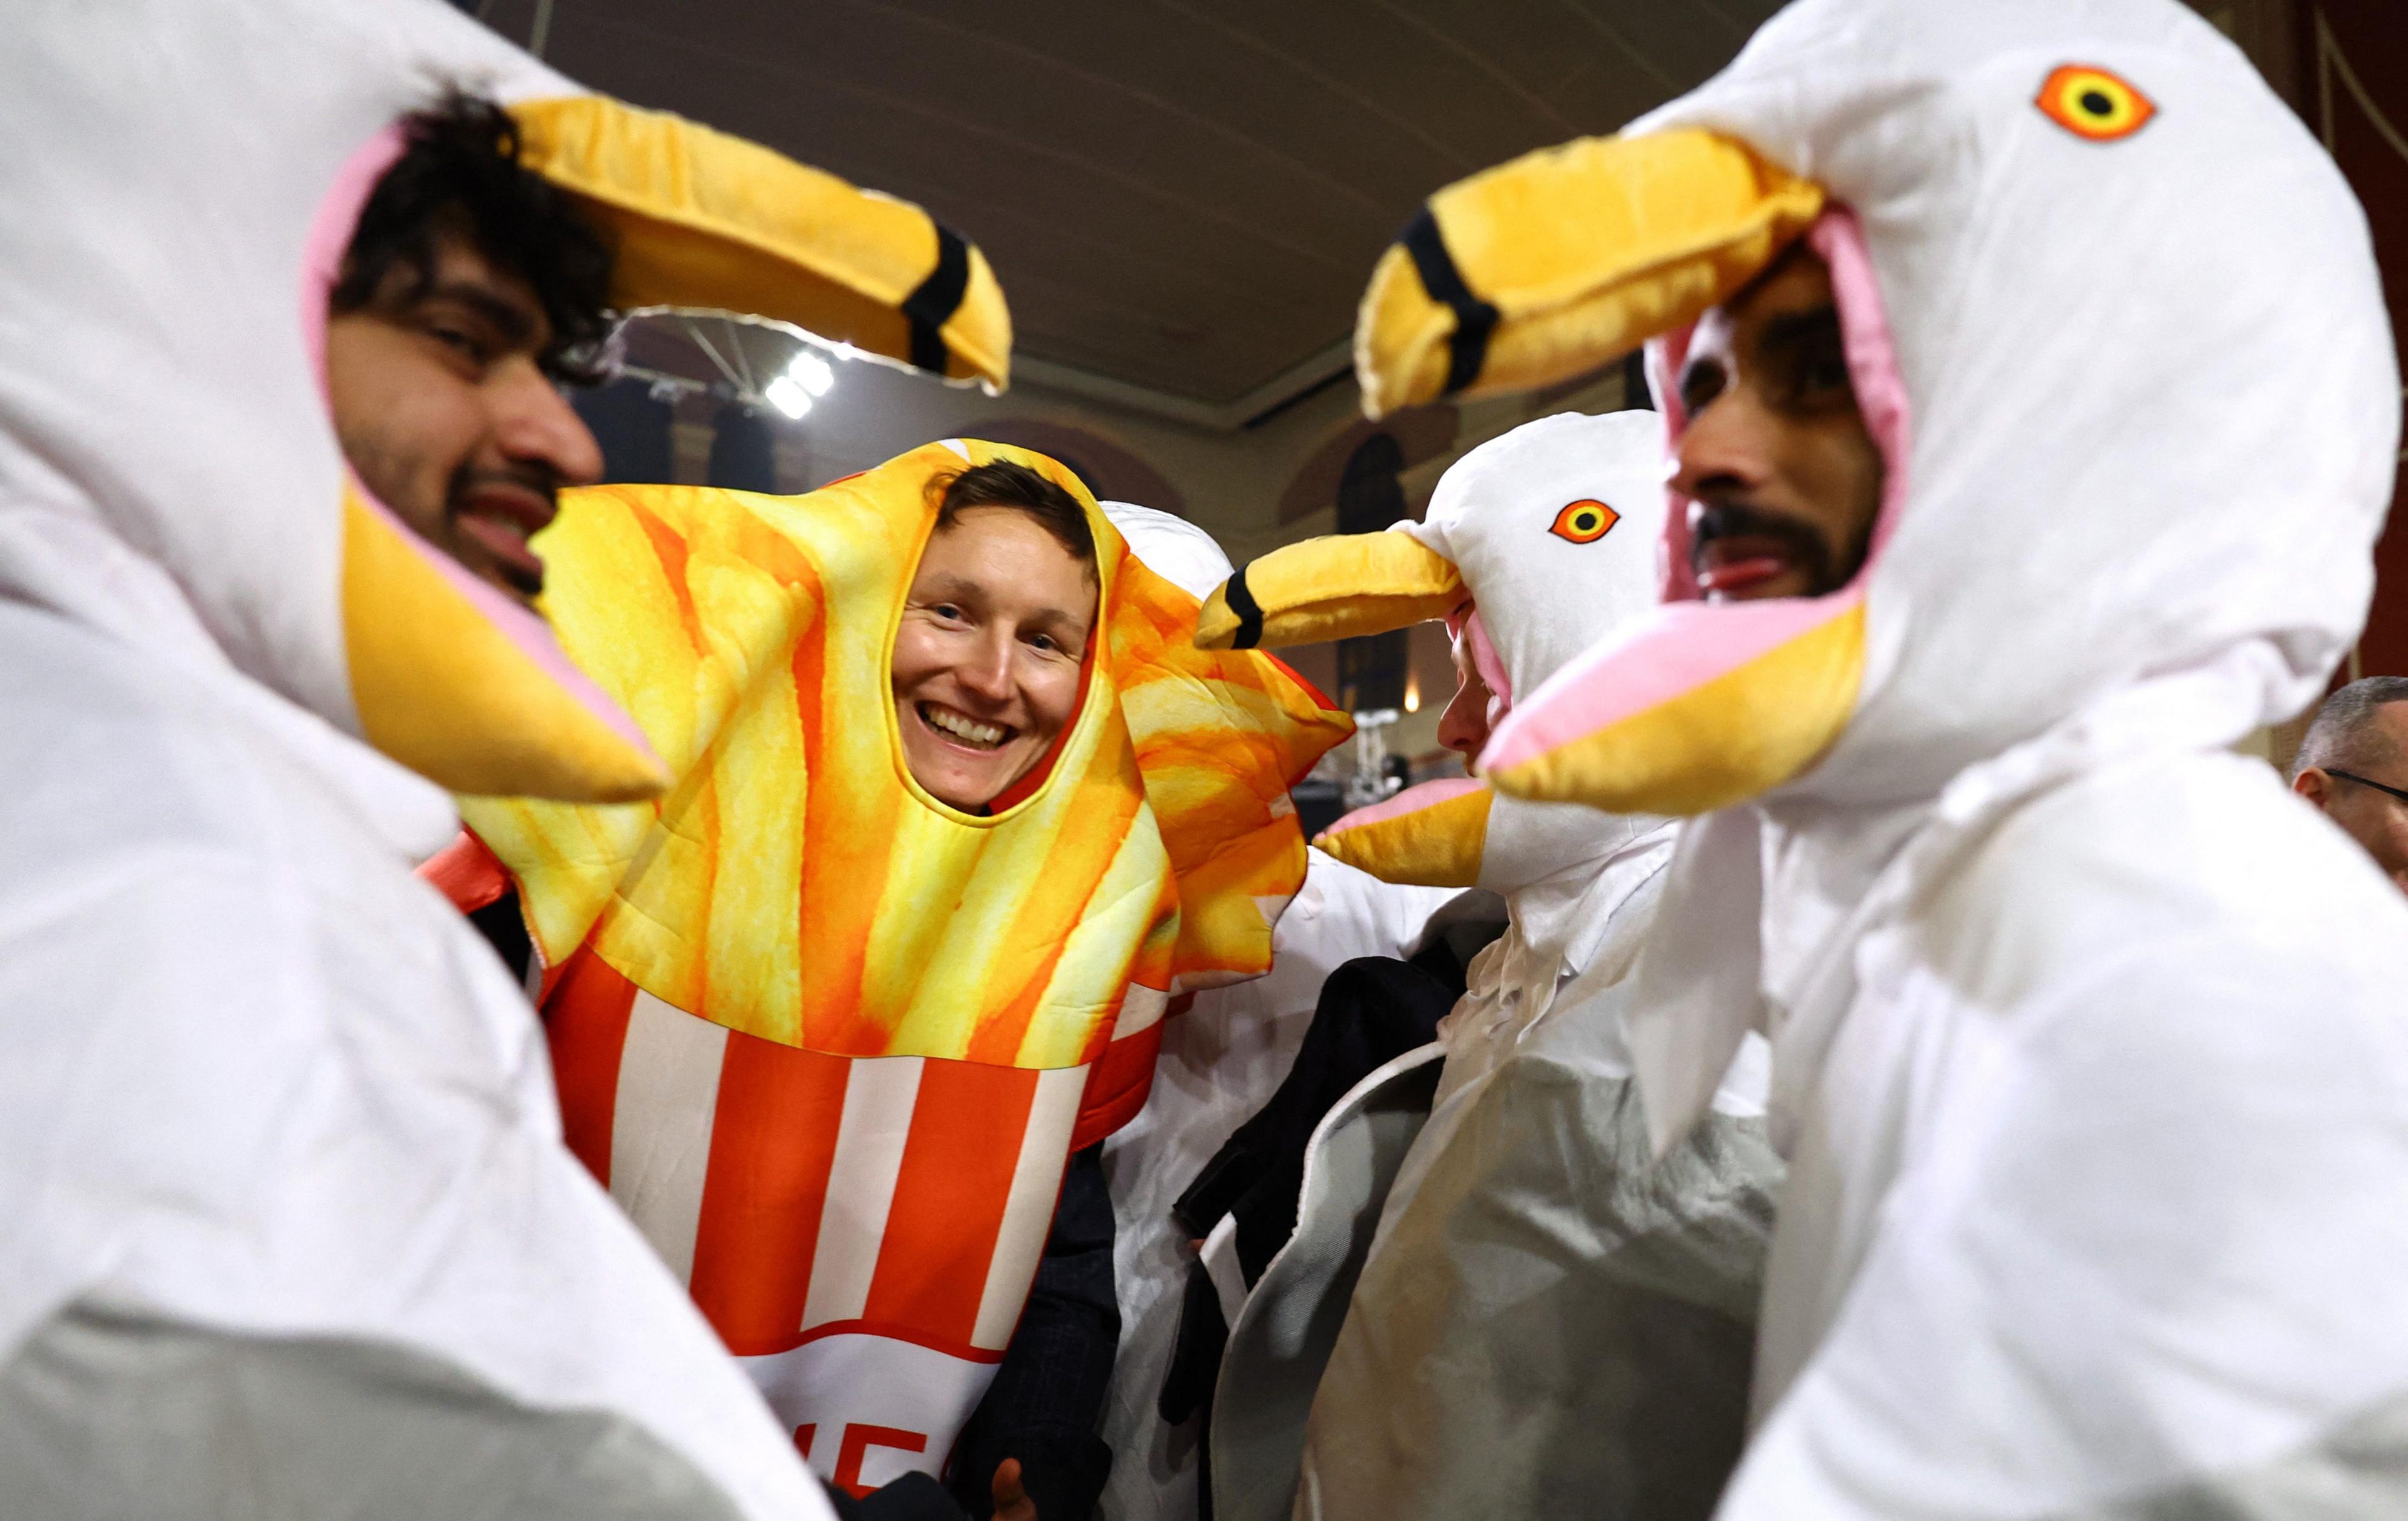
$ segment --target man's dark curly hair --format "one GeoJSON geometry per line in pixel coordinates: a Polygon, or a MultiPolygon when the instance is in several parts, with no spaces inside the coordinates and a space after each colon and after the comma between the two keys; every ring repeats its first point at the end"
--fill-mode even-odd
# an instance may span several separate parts
{"type": "Polygon", "coordinates": [[[434,107],[403,119],[407,149],[380,179],[363,209],[329,304],[337,314],[366,308],[396,267],[408,269],[416,282],[404,299],[415,300],[434,279],[437,244],[447,234],[464,237],[496,270],[526,281],[544,310],[552,337],[539,362],[557,379],[588,384],[604,378],[602,350],[614,321],[607,307],[614,251],[563,191],[521,165],[518,127],[496,103],[454,90],[434,107]]]}

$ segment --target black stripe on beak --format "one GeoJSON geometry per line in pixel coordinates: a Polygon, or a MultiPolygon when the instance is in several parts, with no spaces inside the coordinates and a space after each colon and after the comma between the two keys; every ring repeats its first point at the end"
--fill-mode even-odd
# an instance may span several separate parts
{"type": "Polygon", "coordinates": [[[1431,298],[1448,306],[1456,317],[1456,327],[1450,338],[1450,366],[1442,395],[1454,395],[1476,380],[1484,362],[1490,339],[1500,315],[1497,308],[1471,293],[1446,247],[1430,208],[1426,205],[1409,224],[1399,240],[1412,260],[1421,280],[1431,298]]]}
{"type": "Polygon", "coordinates": [[[957,235],[940,223],[934,223],[939,247],[935,268],[900,306],[910,323],[910,362],[916,367],[942,376],[946,374],[950,356],[941,330],[965,299],[969,271],[968,244],[957,235]]]}
{"type": "Polygon", "coordinates": [[[1240,650],[1255,648],[1259,645],[1264,630],[1264,613],[1247,584],[1245,568],[1240,568],[1226,584],[1224,590],[1226,603],[1239,621],[1232,647],[1240,650]]]}

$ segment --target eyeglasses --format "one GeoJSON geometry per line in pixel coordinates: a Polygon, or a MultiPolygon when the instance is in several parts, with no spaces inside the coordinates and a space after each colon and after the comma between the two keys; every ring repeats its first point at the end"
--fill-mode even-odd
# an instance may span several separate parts
{"type": "Polygon", "coordinates": [[[2388,795],[2404,802],[2408,802],[2408,790],[2378,782],[2348,771],[2327,768],[2327,774],[2360,784],[2388,795]]]}

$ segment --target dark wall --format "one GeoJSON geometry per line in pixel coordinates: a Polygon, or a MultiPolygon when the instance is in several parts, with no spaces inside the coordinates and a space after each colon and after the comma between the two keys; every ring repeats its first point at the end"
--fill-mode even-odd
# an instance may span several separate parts
{"type": "Polygon", "coordinates": [[[672,404],[652,398],[649,382],[637,379],[622,379],[605,386],[573,393],[572,405],[595,435],[603,452],[605,483],[665,483],[673,481],[672,404]]]}
{"type": "MultiPolygon", "coordinates": [[[[2301,48],[2310,121],[2352,184],[2367,212],[2390,309],[2395,339],[2408,333],[2408,7],[2400,0],[2307,0],[2301,7],[2301,48]]],[[[2408,675],[2408,517],[2400,508],[2402,494],[2395,490],[2392,516],[2376,552],[2377,583],[2372,609],[2358,650],[2362,674],[2408,675]]]]}
{"type": "Polygon", "coordinates": [[[767,494],[778,492],[774,442],[768,422],[760,414],[738,403],[729,402],[722,405],[713,417],[714,433],[708,463],[708,484],[718,487],[767,494]]]}
{"type": "MultiPolygon", "coordinates": [[[[1384,431],[1374,433],[1354,448],[1344,467],[1337,494],[1337,530],[1342,534],[1377,532],[1411,516],[1399,477],[1407,463],[1398,439],[1384,431]]],[[[1410,631],[1400,631],[1338,641],[1339,705],[1354,711],[1402,708],[1410,656],[1410,631]]]]}

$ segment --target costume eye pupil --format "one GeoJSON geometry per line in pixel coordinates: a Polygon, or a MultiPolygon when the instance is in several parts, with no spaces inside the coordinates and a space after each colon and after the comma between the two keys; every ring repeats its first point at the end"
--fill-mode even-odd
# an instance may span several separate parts
{"type": "Polygon", "coordinates": [[[1568,505],[1559,511],[1549,531],[1554,535],[1574,544],[1586,544],[1600,538],[1618,522],[1619,514],[1609,506],[1592,499],[1584,499],[1568,505]]]}
{"type": "Polygon", "coordinates": [[[2088,65],[2065,65],[2050,72],[2034,102],[2045,115],[2075,136],[2099,144],[2118,141],[2139,132],[2156,115],[2157,108],[2147,95],[2110,70],[2088,65]]]}

